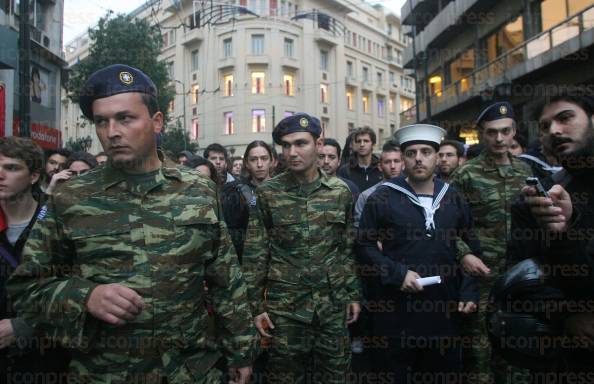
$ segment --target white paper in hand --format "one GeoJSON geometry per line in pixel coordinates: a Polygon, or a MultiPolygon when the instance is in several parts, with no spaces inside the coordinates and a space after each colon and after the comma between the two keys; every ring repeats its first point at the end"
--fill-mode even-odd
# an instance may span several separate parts
{"type": "Polygon", "coordinates": [[[420,285],[424,287],[427,286],[431,285],[440,284],[441,282],[441,277],[439,276],[432,276],[428,277],[420,278],[416,279],[416,280],[420,285]]]}

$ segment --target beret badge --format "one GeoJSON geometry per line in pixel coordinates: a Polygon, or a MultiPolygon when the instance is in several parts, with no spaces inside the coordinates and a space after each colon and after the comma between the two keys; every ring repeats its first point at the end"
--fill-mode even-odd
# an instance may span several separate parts
{"type": "Polygon", "coordinates": [[[119,73],[119,78],[122,83],[126,85],[129,85],[133,83],[133,77],[131,73],[126,71],[123,71],[119,73]]]}

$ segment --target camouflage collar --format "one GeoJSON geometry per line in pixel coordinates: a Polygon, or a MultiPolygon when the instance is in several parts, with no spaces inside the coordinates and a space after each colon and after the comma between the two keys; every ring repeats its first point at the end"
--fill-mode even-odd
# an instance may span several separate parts
{"type": "MultiPolygon", "coordinates": [[[[294,176],[292,172],[286,170],[285,175],[286,175],[285,180],[285,191],[289,191],[294,189],[298,189],[300,186],[300,184],[294,176]]],[[[318,183],[316,190],[321,184],[330,189],[334,188],[330,180],[332,178],[322,171],[323,170],[317,169],[320,176],[317,180],[312,183],[318,183]]]]}
{"type": "MultiPolygon", "coordinates": [[[[104,169],[103,182],[104,180],[103,190],[106,190],[128,179],[128,175],[120,169],[115,168],[108,162],[104,169]]],[[[183,178],[179,169],[175,168],[166,167],[163,162],[162,165],[158,172],[156,176],[156,183],[161,184],[167,179],[174,178],[181,182],[183,178]]]]}
{"type": "MultiPolygon", "coordinates": [[[[494,157],[490,156],[485,151],[476,158],[483,163],[483,170],[488,171],[497,171],[498,167],[494,160],[494,157]]],[[[521,160],[518,159],[509,153],[507,155],[510,160],[510,166],[515,169],[521,160]]]]}

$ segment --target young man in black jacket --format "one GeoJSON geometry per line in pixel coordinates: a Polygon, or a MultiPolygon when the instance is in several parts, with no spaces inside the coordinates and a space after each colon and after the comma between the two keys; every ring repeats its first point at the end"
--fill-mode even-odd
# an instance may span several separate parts
{"type": "Polygon", "coordinates": [[[337,172],[337,176],[343,178],[351,180],[358,188],[361,192],[378,183],[383,179],[382,173],[378,166],[380,159],[373,155],[373,149],[376,143],[376,133],[370,128],[366,127],[360,128],[353,134],[353,143],[351,144],[354,151],[354,156],[351,156],[348,163],[341,166],[337,172]]]}
{"type": "Polygon", "coordinates": [[[5,289],[7,279],[21,262],[22,251],[31,229],[38,218],[42,218],[46,211],[41,198],[42,194],[39,188],[40,177],[43,169],[43,153],[40,147],[29,139],[10,137],[0,139],[0,382],[20,383],[24,373],[36,378],[33,382],[44,382],[52,376],[58,382],[59,374],[67,365],[68,361],[65,350],[47,347],[42,352],[40,348],[44,343],[43,335],[29,327],[13,310],[5,289]]]}

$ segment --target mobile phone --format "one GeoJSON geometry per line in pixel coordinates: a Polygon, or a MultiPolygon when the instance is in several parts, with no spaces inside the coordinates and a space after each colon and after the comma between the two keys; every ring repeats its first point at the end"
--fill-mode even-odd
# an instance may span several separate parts
{"type": "Polygon", "coordinates": [[[537,177],[527,177],[525,181],[528,186],[534,186],[537,191],[538,196],[550,198],[548,193],[542,185],[540,181],[537,177]]]}

